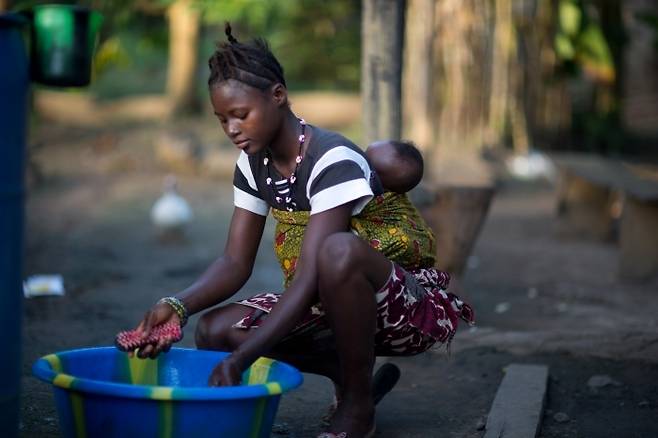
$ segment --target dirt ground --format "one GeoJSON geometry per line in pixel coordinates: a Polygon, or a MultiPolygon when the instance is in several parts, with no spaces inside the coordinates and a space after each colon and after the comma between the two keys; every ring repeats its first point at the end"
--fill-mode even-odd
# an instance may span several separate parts
{"type": "MultiPolygon", "coordinates": [[[[483,423],[508,363],[540,363],[550,366],[549,392],[540,437],[658,437],[658,279],[642,284],[621,283],[616,275],[618,251],[613,244],[561,239],[555,232],[554,191],[550,184],[502,183],[462,280],[466,297],[476,307],[477,328],[463,327],[454,340],[450,356],[441,347],[416,357],[394,360],[404,371],[397,387],[380,403],[377,414],[378,437],[481,437],[483,423]],[[588,385],[589,378],[599,375],[610,376],[609,384],[600,388],[588,385]]],[[[58,422],[50,387],[31,376],[30,366],[41,355],[73,348],[110,345],[117,331],[133,327],[147,308],[161,296],[171,294],[193,281],[222,250],[233,200],[230,179],[180,176],[180,188],[196,215],[183,242],[161,243],[149,219],[149,210],[160,193],[164,171],[153,160],[153,141],[163,129],[155,123],[88,128],[54,125],[33,130],[26,237],[26,274],[59,273],[65,278],[66,296],[26,299],[24,325],[21,435],[27,437],[58,436],[58,422]]],[[[328,381],[306,374],[304,386],[282,398],[273,436],[309,437],[321,431],[319,420],[332,397],[328,381]]],[[[254,275],[240,294],[278,288],[281,278],[271,247],[272,223],[268,223],[254,275]]],[[[223,150],[229,162],[233,153],[219,144],[220,132],[207,120],[191,124],[206,144],[223,150]]],[[[193,346],[194,317],[186,329],[182,346],[193,346]]]]}

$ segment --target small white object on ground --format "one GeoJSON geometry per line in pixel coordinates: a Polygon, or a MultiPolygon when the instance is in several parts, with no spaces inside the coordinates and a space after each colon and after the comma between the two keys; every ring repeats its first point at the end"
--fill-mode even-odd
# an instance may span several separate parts
{"type": "Polygon", "coordinates": [[[185,225],[191,221],[193,216],[191,208],[187,202],[177,191],[177,182],[174,176],[170,175],[165,178],[163,195],[156,201],[151,210],[151,218],[155,226],[159,229],[164,231],[169,230],[181,230],[185,225]]]}
{"type": "Polygon", "coordinates": [[[62,276],[58,274],[52,275],[36,275],[28,277],[23,284],[23,291],[26,298],[41,296],[63,296],[65,293],[62,276]]]}
{"type": "Polygon", "coordinates": [[[468,256],[466,264],[468,269],[476,269],[479,267],[480,263],[479,258],[476,256],[468,256]]]}
{"type": "Polygon", "coordinates": [[[282,423],[275,423],[272,428],[272,434],[279,435],[290,435],[291,432],[288,424],[284,422],[280,422],[282,423]]]}
{"type": "Polygon", "coordinates": [[[527,295],[529,299],[533,299],[537,298],[538,294],[538,291],[536,287],[530,287],[528,290],[527,295]]]}
{"type": "Polygon", "coordinates": [[[569,421],[571,419],[570,418],[567,414],[562,412],[558,412],[553,416],[554,420],[558,423],[564,423],[569,421]]]}
{"type": "Polygon", "coordinates": [[[496,305],[494,310],[495,312],[496,313],[501,314],[507,312],[511,307],[510,303],[506,302],[501,302],[496,305]]]}
{"type": "Polygon", "coordinates": [[[544,178],[550,181],[554,181],[556,172],[553,164],[547,156],[537,151],[531,151],[526,154],[519,154],[512,157],[508,160],[507,165],[508,169],[512,175],[520,179],[531,180],[544,178]]]}
{"type": "Polygon", "coordinates": [[[613,379],[607,375],[592,375],[586,384],[592,389],[596,389],[611,385],[614,386],[620,386],[621,383],[613,379]]]}

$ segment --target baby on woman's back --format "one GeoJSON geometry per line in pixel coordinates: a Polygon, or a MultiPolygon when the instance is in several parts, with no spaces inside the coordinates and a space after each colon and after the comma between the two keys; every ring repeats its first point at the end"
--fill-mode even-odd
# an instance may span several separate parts
{"type": "Polygon", "coordinates": [[[423,159],[421,153],[412,142],[404,141],[385,140],[375,142],[369,145],[366,151],[367,156],[375,171],[378,175],[385,191],[393,192],[402,194],[408,192],[418,185],[422,178],[423,174],[423,159]]]}

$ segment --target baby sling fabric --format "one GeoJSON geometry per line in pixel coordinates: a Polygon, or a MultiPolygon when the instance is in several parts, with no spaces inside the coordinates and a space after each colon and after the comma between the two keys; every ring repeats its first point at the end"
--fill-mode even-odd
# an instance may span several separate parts
{"type": "MultiPolygon", "coordinates": [[[[377,355],[405,355],[416,354],[428,349],[436,342],[449,343],[456,331],[459,318],[473,323],[473,310],[453,294],[446,292],[450,278],[449,274],[433,268],[435,261],[435,249],[434,236],[406,195],[387,192],[371,200],[361,213],[353,217],[350,224],[352,232],[367,242],[393,262],[390,276],[386,284],[376,293],[377,309],[377,327],[375,339],[377,355]]],[[[294,277],[306,226],[310,218],[309,211],[290,212],[272,209],[272,213],[277,222],[275,231],[274,248],[284,276],[284,287],[288,286],[294,277]]],[[[283,342],[301,336],[311,336],[316,341],[332,335],[320,302],[312,307],[283,342]]],[[[262,293],[237,303],[256,309],[233,326],[242,329],[257,328],[278,300],[279,295],[274,293],[262,293]]]]}

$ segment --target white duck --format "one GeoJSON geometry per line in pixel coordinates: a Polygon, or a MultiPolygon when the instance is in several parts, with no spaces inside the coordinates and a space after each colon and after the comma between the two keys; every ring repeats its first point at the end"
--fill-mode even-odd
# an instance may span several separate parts
{"type": "Polygon", "coordinates": [[[151,210],[151,220],[161,234],[182,234],[186,225],[192,220],[193,216],[192,210],[188,203],[177,191],[177,179],[172,175],[167,175],[164,180],[164,193],[154,204],[151,210]]]}

